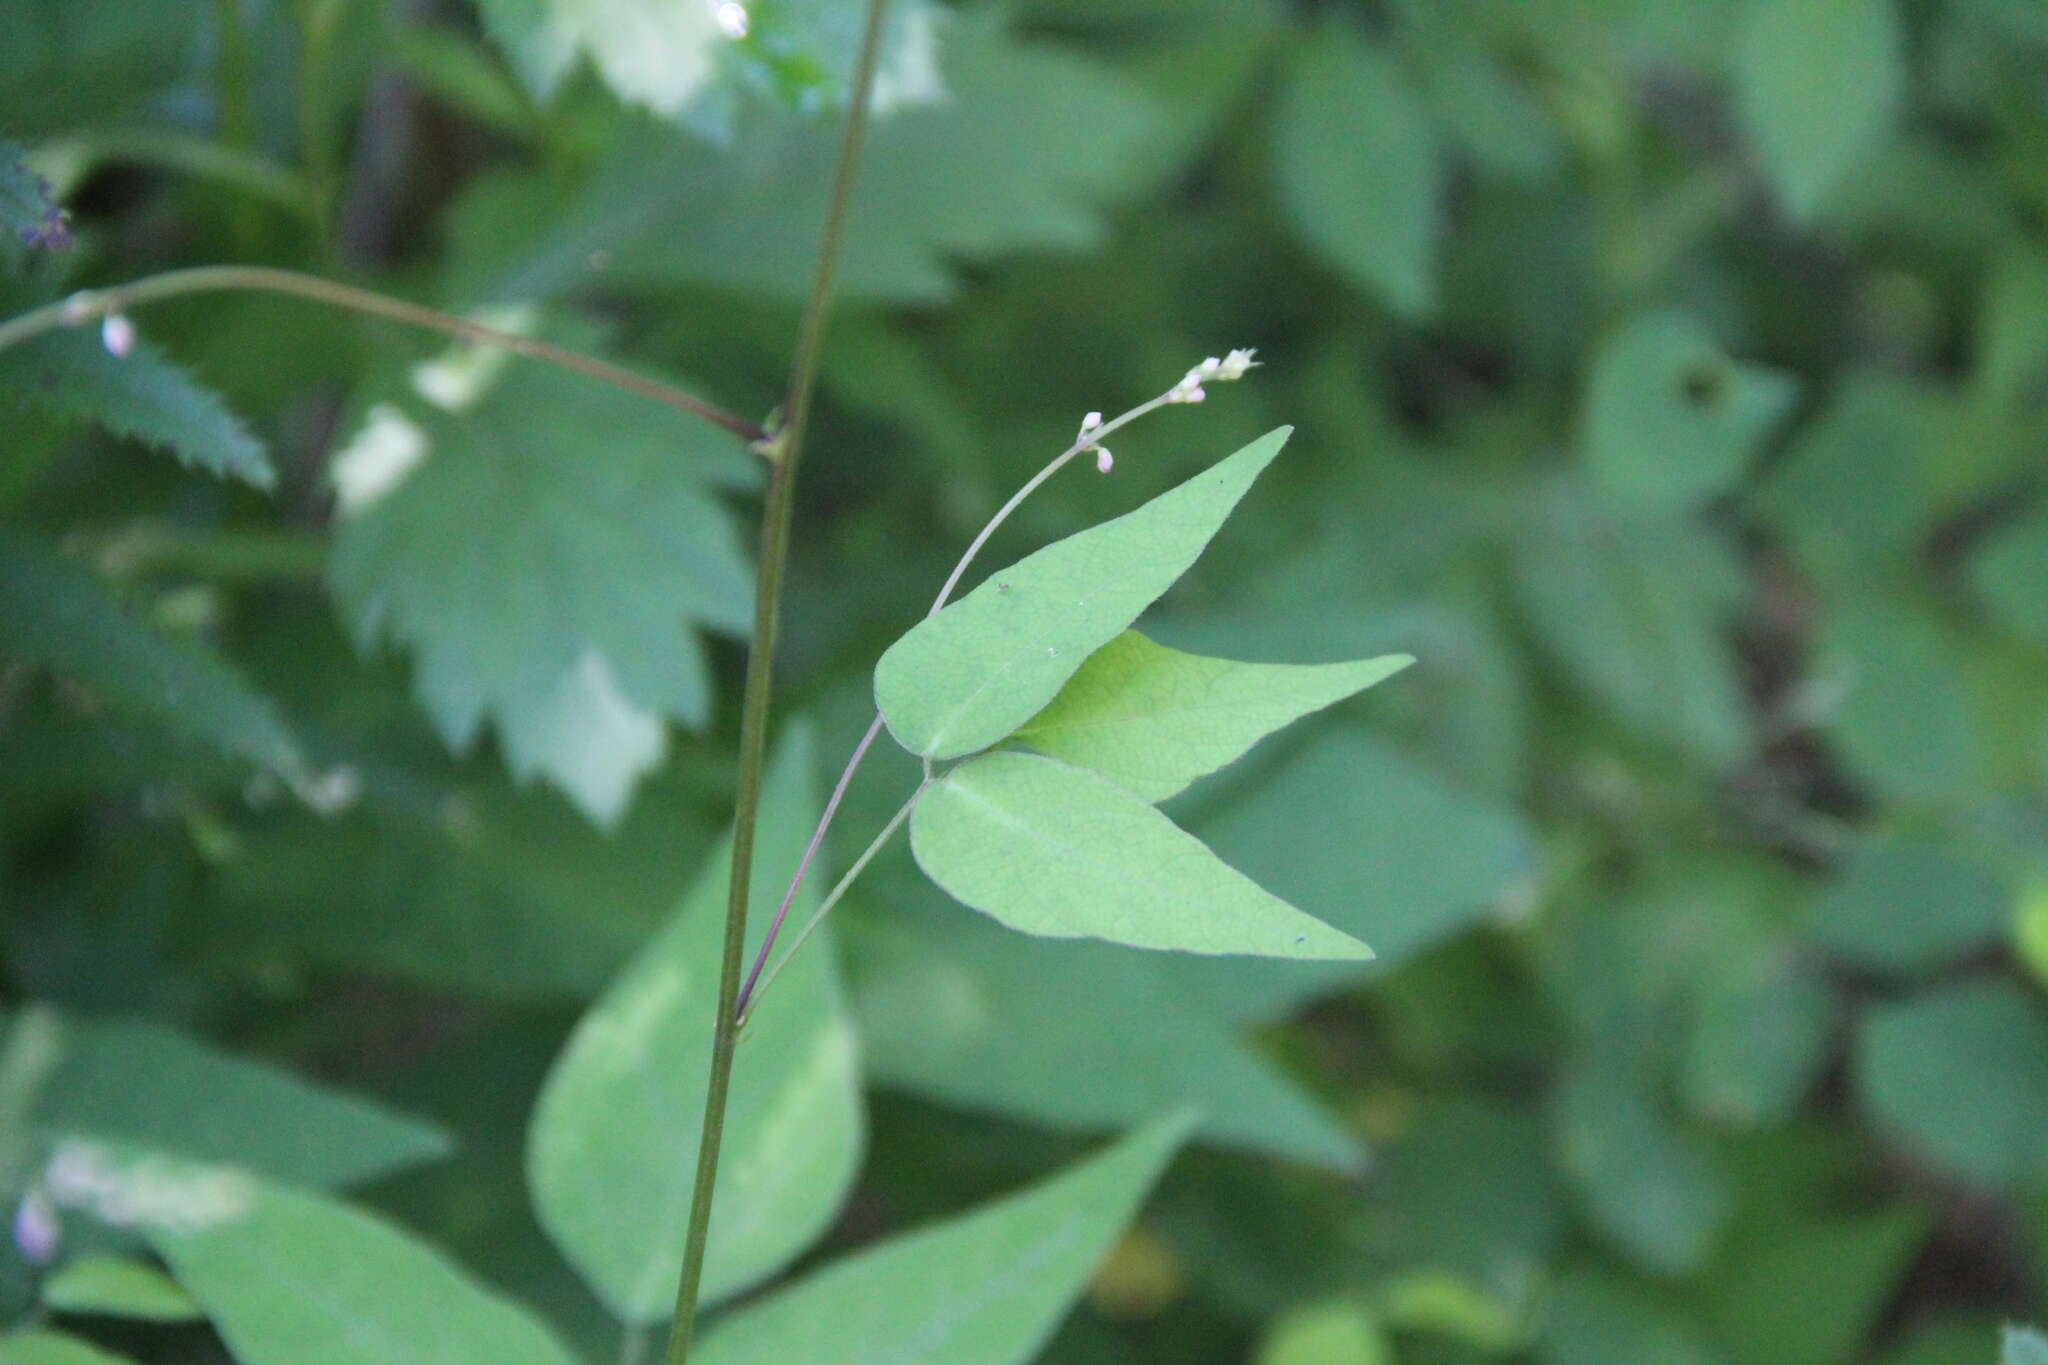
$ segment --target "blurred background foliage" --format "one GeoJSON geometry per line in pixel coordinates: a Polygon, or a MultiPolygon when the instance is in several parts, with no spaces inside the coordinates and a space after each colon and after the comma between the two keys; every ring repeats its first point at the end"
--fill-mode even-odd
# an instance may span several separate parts
{"type": "MultiPolygon", "coordinates": [[[[1296,443],[1149,627],[1179,648],[1282,661],[1413,651],[1420,666],[1193,789],[1174,813],[1261,883],[1380,949],[1371,967],[1185,960],[1005,934],[925,888],[898,847],[837,920],[871,1106],[865,1175],[832,1246],[963,1207],[1186,1098],[1204,1107],[1202,1132],[1044,1358],[1055,1363],[1977,1365],[2048,1280],[2048,9],[2031,0],[1024,0],[952,6],[897,6],[802,499],[781,682],[834,765],[871,714],[869,671],[998,501],[1069,440],[1084,411],[1137,403],[1207,353],[1257,345],[1266,369],[1121,436],[1114,476],[1058,479],[997,540],[1005,556],[1117,513],[1282,421],[1296,443]]],[[[44,1102],[223,1157],[281,1100],[224,1083],[227,1050],[342,1083],[444,1126],[454,1154],[366,1192],[608,1360],[613,1328],[533,1223],[519,1159],[532,1096],[575,1015],[676,904],[728,817],[754,469],[736,441],[609,390],[290,300],[235,294],[152,307],[125,363],[79,332],[0,354],[0,991],[97,1023],[44,1102]]],[[[844,0],[761,0],[734,39],[732,8],[636,0],[0,0],[0,313],[172,266],[238,260],[328,273],[599,351],[757,416],[775,402],[814,245],[859,6],[844,0]]],[[[440,1150],[427,1130],[348,1139],[254,1161],[313,1183],[349,1183],[440,1150]]],[[[902,798],[906,768],[878,762],[854,789],[836,844],[850,857],[902,798]]],[[[203,1331],[107,1328],[138,1360],[218,1360],[203,1331]]],[[[0,1252],[0,1301],[20,1313],[33,1276],[0,1252]]]]}

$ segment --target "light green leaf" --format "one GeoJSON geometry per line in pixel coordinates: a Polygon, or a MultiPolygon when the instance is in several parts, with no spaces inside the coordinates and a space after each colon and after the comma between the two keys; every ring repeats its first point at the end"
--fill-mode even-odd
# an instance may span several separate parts
{"type": "Polygon", "coordinates": [[[150,716],[191,737],[288,777],[299,775],[303,766],[298,747],[269,701],[257,693],[223,660],[194,646],[165,638],[133,617],[87,569],[18,531],[0,531],[0,647],[14,658],[50,667],[85,685],[113,706],[150,716]]]}
{"type": "Polygon", "coordinates": [[[2048,580],[2048,512],[2037,512],[2014,525],[2002,529],[1977,550],[1971,560],[1972,581],[1988,606],[2008,628],[2048,648],[2048,593],[2041,592],[2041,585],[2048,580]]]}
{"type": "Polygon", "coordinates": [[[2048,1365],[2048,1337],[2035,1330],[2017,1327],[2006,1327],[2002,1341],[2001,1365],[2048,1365]]]}
{"type": "Polygon", "coordinates": [[[702,1365],[771,1365],[831,1361],[835,1365],[1021,1365],[1034,1358],[1112,1241],[1124,1228],[1191,1127],[1191,1118],[1180,1117],[1153,1123],[1090,1159],[1024,1191],[950,1221],[915,1231],[871,1250],[840,1260],[717,1325],[700,1349],[702,1365]]]}
{"type": "Polygon", "coordinates": [[[1012,736],[1044,754],[1100,773],[1154,804],[1180,792],[1192,781],[1235,760],[1266,735],[1377,683],[1415,662],[1407,655],[1325,665],[1255,664],[1203,657],[1160,646],[1137,632],[1126,632],[1095,652],[1048,706],[1012,736]]]}
{"type": "Polygon", "coordinates": [[[1363,1164],[1359,1140],[1281,1070],[1160,971],[1160,959],[1090,942],[1021,939],[979,916],[962,915],[906,867],[901,877],[878,883],[863,895],[863,914],[845,942],[867,1068],[878,1082],[958,1106],[1086,1132],[1122,1128],[1183,1104],[1201,1113],[1197,1137],[1219,1145],[1352,1172],[1363,1164]],[[1092,1057],[1087,1069],[1072,1065],[1080,1054],[1092,1057]]]}
{"type": "Polygon", "coordinates": [[[1935,1162],[1985,1189],[2037,1186],[2048,1176],[2048,1156],[2040,1137],[2048,1128],[2048,1023],[2027,996],[2014,986],[1989,982],[1948,988],[1874,1010],[1865,1018],[1858,1042],[1857,1073],[1862,1104],[1874,1119],[1935,1162]]]}
{"type": "Polygon", "coordinates": [[[1900,24],[1891,0],[1750,0],[1735,54],[1737,108],[1761,159],[1792,218],[1811,219],[1832,192],[1884,145],[1897,120],[1906,80],[1900,24]]]}
{"type": "MultiPolygon", "coordinates": [[[[631,1322],[656,1322],[672,1310],[709,1070],[730,852],[729,844],[709,861],[669,927],[641,952],[580,1022],[551,1071],[535,1111],[528,1146],[528,1179],[542,1225],[615,1314],[631,1322]]],[[[822,928],[764,997],[747,1031],[730,1098],[702,1295],[708,1303],[750,1287],[782,1268],[830,1225],[857,1172],[864,1132],[853,1030],[843,1007],[831,943],[822,928]]],[[[806,730],[786,741],[766,781],[752,891],[754,940],[762,937],[819,811],[808,781],[813,749],[806,730]]],[[[815,866],[790,914],[802,924],[828,880],[815,866]]]]}
{"type": "Polygon", "coordinates": [[[1258,1348],[1255,1365],[1391,1365],[1395,1358],[1391,1346],[1377,1322],[1361,1305],[1339,1302],[1296,1309],[1272,1324],[1258,1348]]]}
{"type": "Polygon", "coordinates": [[[217,1052],[159,1025],[122,1021],[65,1023],[62,1058],[42,1088],[34,1115],[38,1128],[119,1142],[188,1159],[237,1166],[302,1185],[351,1186],[447,1154],[450,1142],[438,1128],[363,1099],[321,1087],[261,1062],[217,1052]]]}
{"type": "Polygon", "coordinates": [[[1095,651],[1119,635],[1193,564],[1251,485],[1287,441],[1292,429],[1282,427],[1130,513],[1063,539],[992,575],[972,592],[917,625],[884,653],[876,669],[876,699],[894,737],[911,752],[937,760],[974,752],[997,743],[1046,706],[1095,651]]]}
{"type": "Polygon", "coordinates": [[[1595,355],[1586,399],[1581,440],[1591,479],[1619,505],[1647,511],[1678,511],[1729,488],[1748,467],[1761,441],[1787,414],[1797,393],[1793,379],[1781,373],[1732,363],[1700,325],[1683,313],[1666,310],[1646,313],[1608,336],[1595,355]]]}
{"type": "Polygon", "coordinates": [[[170,452],[186,467],[241,480],[266,492],[274,486],[276,476],[266,451],[215,393],[201,386],[146,339],[136,339],[129,354],[117,358],[104,346],[97,327],[60,329],[0,353],[0,403],[16,398],[68,415],[97,422],[118,435],[170,452]]]}
{"type": "MultiPolygon", "coordinates": [[[[904,109],[872,127],[849,213],[839,286],[847,298],[938,301],[956,292],[959,265],[1021,252],[1075,252],[1099,245],[1109,232],[1105,208],[1140,195],[1176,163],[1156,155],[1169,123],[1163,106],[1103,63],[1051,44],[1015,41],[998,6],[958,11],[946,29],[942,103],[904,109]]],[[[836,128],[806,119],[801,125],[748,129],[730,152],[657,126],[623,132],[592,184],[565,203],[554,174],[488,178],[457,212],[459,295],[499,300],[544,297],[597,284],[706,284],[798,301],[812,274],[838,140],[836,128]]]]}
{"type": "Polygon", "coordinates": [[[1908,972],[1930,968],[1997,941],[2007,930],[2009,893],[1999,880],[1977,865],[1924,840],[1895,838],[1870,840],[1854,850],[1814,906],[1807,920],[1807,931],[1823,948],[1857,966],[1878,971],[1908,972]]]}
{"type": "Polygon", "coordinates": [[[1137,797],[1091,772],[1035,755],[999,752],[962,763],[922,792],[911,821],[913,851],[928,876],[955,898],[1022,932],[1054,938],[1087,937],[1146,948],[1301,959],[1365,960],[1373,955],[1367,946],[1273,897],[1215,857],[1206,846],[1137,797]]]}
{"type": "Polygon", "coordinates": [[[1419,318],[1435,310],[1435,271],[1444,189],[1439,147],[1419,102],[1386,54],[1333,26],[1301,48],[1285,77],[1272,127],[1275,172],[1282,209],[1303,240],[1339,270],[1400,313],[1419,318]]]}
{"type": "Polygon", "coordinates": [[[42,1285],[43,1302],[55,1312],[101,1315],[164,1322],[187,1321],[201,1316],[199,1307],[187,1292],[157,1267],[136,1259],[108,1254],[89,1254],[65,1263],[42,1285]]]}
{"type": "Polygon", "coordinates": [[[53,1331],[32,1330],[0,1336],[0,1365],[129,1365],[128,1358],[111,1354],[74,1336],[53,1331]]]}
{"type": "MultiPolygon", "coordinates": [[[[459,751],[472,745],[487,720],[495,722],[509,767],[521,780],[543,774],[600,825],[620,819],[640,779],[666,756],[669,719],[702,726],[710,713],[710,679],[694,624],[745,633],[751,618],[751,578],[728,515],[710,492],[741,454],[735,441],[693,419],[553,367],[462,347],[378,391],[360,430],[336,458],[333,472],[342,512],[329,583],[361,646],[389,638],[417,652],[416,692],[445,741],[459,751]]],[[[554,334],[587,341],[587,332],[564,328],[554,334]]]]}
{"type": "Polygon", "coordinates": [[[253,1193],[247,1214],[195,1230],[156,1233],[155,1242],[181,1281],[201,1303],[240,1365],[571,1365],[571,1357],[543,1324],[392,1223],[321,1196],[262,1186],[253,1193]]]}

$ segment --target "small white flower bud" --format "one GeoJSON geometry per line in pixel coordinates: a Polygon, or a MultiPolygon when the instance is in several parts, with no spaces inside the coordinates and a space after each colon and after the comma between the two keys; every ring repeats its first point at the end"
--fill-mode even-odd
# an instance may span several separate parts
{"type": "Polygon", "coordinates": [[[1099,473],[1106,475],[1110,473],[1114,464],[1112,453],[1105,447],[1096,447],[1096,467],[1099,473]]]}
{"type": "Polygon", "coordinates": [[[1256,353],[1254,349],[1234,349],[1226,356],[1217,368],[1216,377],[1223,380],[1236,380],[1242,378],[1245,373],[1259,364],[1254,358],[1256,353]]]}
{"type": "Polygon", "coordinates": [[[102,321],[101,334],[104,347],[114,358],[127,358],[132,352],[138,338],[133,324],[124,314],[114,313],[106,316],[102,321]]]}

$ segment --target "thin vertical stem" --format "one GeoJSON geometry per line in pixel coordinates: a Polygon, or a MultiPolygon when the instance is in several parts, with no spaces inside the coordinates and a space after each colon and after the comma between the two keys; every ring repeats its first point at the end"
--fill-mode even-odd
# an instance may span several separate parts
{"type": "Polygon", "coordinates": [[[772,671],[782,583],[787,561],[798,467],[814,392],[825,326],[874,79],[887,0],[870,0],[833,182],[816,275],[801,326],[785,407],[788,422],[767,446],[772,468],[763,516],[753,636],[748,660],[743,704],[732,857],[715,1034],[690,1218],[666,1359],[669,1365],[686,1365],[692,1343],[738,1029],[735,1008],[743,974],[749,891],[772,688],[772,671]]]}

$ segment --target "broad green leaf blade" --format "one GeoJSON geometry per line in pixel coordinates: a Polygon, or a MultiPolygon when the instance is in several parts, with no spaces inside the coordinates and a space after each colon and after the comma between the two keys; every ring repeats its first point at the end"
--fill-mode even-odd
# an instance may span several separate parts
{"type": "Polygon", "coordinates": [[[1289,1313],[1272,1326],[1258,1348],[1254,1365],[1393,1365],[1393,1349],[1376,1319],[1360,1304],[1342,1301],[1309,1306],[1289,1313]]]}
{"type": "MultiPolygon", "coordinates": [[[[670,719],[700,727],[710,717],[710,679],[695,625],[744,634],[751,622],[751,577],[729,517],[711,490],[741,453],[733,439],[690,418],[559,369],[462,346],[377,389],[361,428],[332,465],[342,515],[328,582],[361,646],[389,639],[416,652],[416,692],[449,747],[466,750],[491,721],[515,777],[545,776],[601,826],[621,819],[642,777],[666,757],[670,719]]],[[[560,327],[549,335],[588,348],[591,330],[560,327]]]]}
{"type": "Polygon", "coordinates": [[[1265,735],[1376,684],[1415,662],[1406,655],[1324,665],[1255,664],[1198,656],[1159,645],[1131,630],[1096,651],[1047,707],[1014,734],[1014,738],[1049,756],[1098,772],[1154,804],[1178,793],[1191,782],[1234,761],[1265,735]]]}
{"type": "Polygon", "coordinates": [[[1024,939],[977,915],[963,915],[907,866],[861,894],[863,911],[844,940],[866,1067],[875,1081],[955,1106],[1083,1132],[1122,1130],[1175,1106],[1199,1111],[1198,1139],[1233,1149],[1272,1155],[1349,1173],[1363,1166],[1360,1141],[1287,1074],[1160,970],[1163,960],[1093,942],[1024,939]],[[1080,1054],[1092,1057],[1084,1070],[1072,1064],[1080,1054]]]}
{"type": "Polygon", "coordinates": [[[2048,1337],[2035,1330],[2017,1327],[2006,1327],[2002,1342],[2001,1365],[2048,1365],[2048,1337]]]}
{"type": "Polygon", "coordinates": [[[2048,647],[2048,596],[2039,587],[2048,577],[2048,512],[2036,512],[1992,536],[1971,558],[1971,577],[1985,604],[2008,629],[2038,644],[2048,647]]]}
{"type": "Polygon", "coordinates": [[[1616,1277],[1594,1271],[1577,1271],[1564,1278],[1555,1288],[1535,1355],[1542,1365],[1588,1365],[1592,1362],[1657,1362],[1661,1365],[1728,1365],[1727,1357],[1707,1344],[1705,1333],[1653,1296],[1616,1277]]]}
{"type": "Polygon", "coordinates": [[[1444,186],[1439,146],[1425,113],[1397,67],[1383,52],[1332,26],[1302,48],[1286,76],[1272,125],[1275,172],[1282,209],[1300,237],[1337,269],[1398,312],[1411,317],[1427,316],[1436,306],[1435,270],[1444,186]]]}
{"type": "Polygon", "coordinates": [[[98,328],[70,328],[51,332],[0,354],[0,402],[18,397],[67,415],[98,422],[114,433],[171,452],[183,466],[238,479],[266,492],[274,486],[276,476],[265,448],[213,392],[201,386],[146,339],[135,340],[131,353],[117,358],[103,345],[98,328]]]}
{"type": "Polygon", "coordinates": [[[1596,354],[1587,393],[1582,440],[1589,473],[1599,488],[1619,505],[1648,511],[1679,511],[1728,488],[1745,472],[1765,435],[1786,416],[1796,395],[1795,382],[1781,373],[1733,363],[1700,325],[1684,314],[1667,310],[1645,314],[1609,336],[1596,354]]]}
{"type": "Polygon", "coordinates": [[[1192,1119],[1180,1117],[1153,1123],[1093,1157],[1033,1187],[959,1218],[911,1233],[833,1264],[717,1325],[699,1350],[702,1365],[778,1365],[829,1361],[836,1365],[1021,1365],[1034,1358],[1112,1241],[1121,1232],[1187,1133],[1192,1119]]]}
{"type": "Polygon", "coordinates": [[[448,1154],[450,1141],[438,1128],[364,1099],[321,1087],[263,1063],[218,1052],[155,1024],[107,1021],[64,1024],[61,1058],[40,1091],[33,1118],[40,1129],[119,1142],[192,1160],[237,1166],[298,1184],[340,1187],[354,1185],[448,1154]]]}
{"type": "MultiPolygon", "coordinates": [[[[691,1194],[714,1024],[730,847],[712,857],[668,929],[647,946],[579,1023],[543,1087],[530,1132],[527,1176],[542,1225],[615,1314],[630,1322],[655,1322],[671,1312],[691,1194]]],[[[748,1288],[783,1267],[829,1226],[857,1171],[864,1138],[853,1029],[843,1006],[831,944],[822,929],[763,997],[748,1030],[730,1098],[703,1290],[707,1303],[748,1288]]],[[[764,790],[752,893],[754,939],[760,940],[818,813],[808,782],[813,750],[806,731],[784,745],[764,790]]],[[[790,914],[802,924],[829,879],[815,866],[790,914]]]]}
{"type": "Polygon", "coordinates": [[[298,748],[271,703],[256,692],[223,660],[194,646],[167,639],[133,617],[86,568],[19,532],[0,531],[0,648],[14,658],[47,666],[83,684],[114,706],[147,715],[187,735],[289,778],[304,768],[298,748]]]}
{"type": "Polygon", "coordinates": [[[69,1334],[45,1330],[31,1330],[0,1336],[0,1365],[129,1365],[128,1358],[112,1354],[69,1334]]]}
{"type": "Polygon", "coordinates": [[[929,877],[955,898],[1014,929],[1046,938],[1092,937],[1142,948],[1300,959],[1365,960],[1373,955],[1366,945],[1277,899],[1219,860],[1206,846],[1140,799],[1102,777],[1055,760],[1022,753],[996,753],[964,762],[921,793],[911,821],[913,853],[929,877]]]}
{"type": "Polygon", "coordinates": [[[1892,0],[1750,0],[1736,52],[1737,108],[1764,165],[1792,218],[1811,219],[1832,192],[1882,147],[1896,123],[1906,78],[1901,27],[1892,0]]]}
{"type": "Polygon", "coordinates": [[[257,1187],[245,1214],[200,1229],[155,1233],[155,1243],[186,1288],[198,1299],[241,1365],[570,1365],[573,1360],[544,1325],[395,1224],[330,1199],[275,1187],[257,1187]]]}
{"type": "Polygon", "coordinates": [[[63,1264],[42,1286],[42,1300],[51,1310],[63,1313],[87,1314],[166,1322],[186,1321],[202,1316],[198,1305],[185,1290],[153,1264],[127,1257],[105,1254],[89,1254],[63,1264]]]}
{"type": "Polygon", "coordinates": [[[1968,858],[1926,839],[1894,837],[1867,840],[1849,852],[1834,880],[1819,897],[1806,921],[1807,935],[1832,954],[1860,968],[1883,972],[1921,972],[1996,943],[2008,930],[2010,893],[2000,880],[1968,858]]]}
{"type": "Polygon", "coordinates": [[[994,574],[973,591],[915,627],[885,652],[876,669],[876,699],[894,737],[913,753],[937,760],[974,752],[999,742],[1049,703],[1092,653],[1119,635],[1193,564],[1251,485],[1287,441],[1292,429],[1284,426],[1130,513],[1063,539],[994,574]]]}

